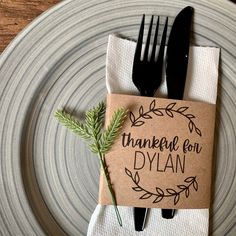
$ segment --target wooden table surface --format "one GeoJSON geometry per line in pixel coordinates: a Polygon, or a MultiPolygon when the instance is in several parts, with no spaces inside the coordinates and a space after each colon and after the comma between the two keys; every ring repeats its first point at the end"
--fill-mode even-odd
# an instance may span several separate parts
{"type": "MultiPolygon", "coordinates": [[[[19,32],[36,17],[46,10],[54,5],[59,2],[62,2],[59,0],[0,0],[0,54],[17,34],[19,32]]],[[[236,2],[236,0],[231,1],[236,2]]]]}
{"type": "Polygon", "coordinates": [[[43,12],[57,3],[61,1],[58,0],[0,0],[0,54],[17,34],[19,32],[35,18],[43,12]]]}

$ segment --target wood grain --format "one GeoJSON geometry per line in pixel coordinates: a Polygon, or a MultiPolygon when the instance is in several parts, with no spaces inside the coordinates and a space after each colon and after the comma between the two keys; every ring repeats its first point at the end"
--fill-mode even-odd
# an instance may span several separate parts
{"type": "Polygon", "coordinates": [[[43,12],[60,1],[58,0],[46,0],[48,1],[42,0],[0,0],[0,54],[15,36],[27,25],[34,19],[43,12]]]}

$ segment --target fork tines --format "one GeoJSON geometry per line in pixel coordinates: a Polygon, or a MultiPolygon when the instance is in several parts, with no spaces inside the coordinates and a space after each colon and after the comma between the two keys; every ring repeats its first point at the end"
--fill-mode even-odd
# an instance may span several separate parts
{"type": "MultiPolygon", "coordinates": [[[[145,20],[145,15],[143,15],[142,20],[140,27],[137,44],[135,53],[134,60],[142,60],[147,61],[149,57],[149,45],[150,47],[152,28],[153,24],[154,16],[152,15],[148,31],[144,53],[142,58],[142,49],[143,39],[145,20]]],[[[163,60],[165,44],[167,31],[168,21],[168,17],[166,17],[166,19],[163,32],[162,34],[160,47],[157,59],[156,60],[155,54],[156,56],[156,50],[158,34],[159,24],[160,17],[158,16],[156,24],[155,32],[153,42],[152,50],[150,58],[150,61],[156,62],[159,60],[163,60]]]]}

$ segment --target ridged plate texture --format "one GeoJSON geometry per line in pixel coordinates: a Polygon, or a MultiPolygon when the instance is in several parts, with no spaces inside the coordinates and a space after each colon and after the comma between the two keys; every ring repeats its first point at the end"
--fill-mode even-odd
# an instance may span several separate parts
{"type": "Polygon", "coordinates": [[[42,15],[21,32],[3,53],[0,60],[0,178],[0,234],[4,236],[11,235],[15,236],[52,235],[56,236],[65,235],[86,235],[89,219],[96,205],[98,191],[99,165],[96,157],[91,154],[81,140],[59,125],[53,115],[56,109],[64,107],[78,117],[87,109],[104,99],[106,94],[105,81],[105,60],[108,35],[112,33],[117,33],[133,39],[137,38],[138,30],[142,14],[168,16],[171,25],[175,16],[184,6],[191,5],[195,8],[192,44],[216,46],[221,48],[220,72],[218,94],[215,148],[213,204],[211,214],[211,234],[215,236],[230,235],[236,235],[236,99],[236,5],[226,0],[193,0],[185,1],[175,0],[171,1],[161,0],[71,0],[62,2],[42,15]]]}

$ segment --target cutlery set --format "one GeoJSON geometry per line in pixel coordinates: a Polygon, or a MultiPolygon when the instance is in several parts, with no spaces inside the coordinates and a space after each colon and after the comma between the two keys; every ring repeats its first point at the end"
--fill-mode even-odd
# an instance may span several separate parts
{"type": "MultiPolygon", "coordinates": [[[[153,97],[160,85],[162,80],[162,72],[166,39],[168,22],[168,18],[166,18],[158,54],[156,52],[157,39],[158,35],[159,21],[160,18],[157,19],[151,54],[149,54],[149,50],[152,32],[152,29],[154,17],[152,15],[149,27],[144,52],[142,56],[143,39],[145,20],[145,15],[143,15],[140,27],[137,44],[134,57],[132,76],[132,80],[139,92],[141,96],[153,97]]],[[[185,84],[187,71],[190,36],[191,20],[193,12],[193,8],[189,6],[181,11],[175,18],[168,40],[166,56],[166,77],[168,97],[170,99],[175,99],[182,100],[183,98],[185,84]]],[[[134,223],[136,231],[143,231],[144,229],[148,209],[144,208],[134,207],[134,223]]],[[[162,217],[166,219],[172,219],[175,213],[175,209],[162,209],[162,217]]]]}

